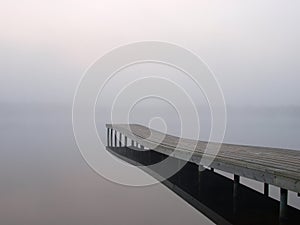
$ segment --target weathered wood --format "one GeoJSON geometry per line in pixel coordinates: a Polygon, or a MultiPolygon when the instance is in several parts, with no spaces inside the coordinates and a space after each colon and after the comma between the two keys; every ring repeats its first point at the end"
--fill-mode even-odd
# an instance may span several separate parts
{"type": "MultiPolygon", "coordinates": [[[[222,144],[217,156],[209,152],[205,152],[207,142],[176,137],[171,135],[168,135],[141,125],[115,124],[106,124],[107,128],[112,128],[123,134],[132,140],[147,148],[152,149],[158,152],[195,163],[199,165],[202,158],[213,159],[213,161],[209,167],[231,173],[273,185],[296,192],[300,192],[300,151],[285,149],[227,144],[222,144]],[[180,146],[177,145],[180,139],[180,146]],[[151,133],[151,139],[149,138],[151,133]]],[[[212,149],[215,145],[217,147],[218,143],[211,143],[212,149]]]]}

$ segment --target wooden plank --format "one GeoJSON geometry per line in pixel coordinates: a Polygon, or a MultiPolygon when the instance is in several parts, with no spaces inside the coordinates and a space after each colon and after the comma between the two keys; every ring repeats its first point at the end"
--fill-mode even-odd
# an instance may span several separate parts
{"type": "MultiPolygon", "coordinates": [[[[250,162],[254,159],[257,162],[265,163],[268,158],[266,157],[261,158],[264,160],[260,160],[261,157],[257,157],[257,154],[254,154],[254,156],[248,153],[249,154],[243,155],[243,154],[242,150],[238,149],[238,151],[233,154],[230,153],[233,153],[228,151],[224,152],[223,150],[224,146],[223,144],[222,147],[218,155],[220,156],[229,157],[233,155],[234,155],[234,158],[243,159],[250,162]]],[[[273,160],[273,163],[269,158],[269,162],[270,166],[273,164],[277,165],[279,167],[286,168],[286,165],[284,164],[289,164],[293,163],[285,160],[282,162],[280,162],[281,158],[278,157],[277,156],[275,161],[274,162],[273,158],[276,158],[273,156],[271,160],[273,160]]],[[[166,139],[160,143],[160,145],[171,148],[175,148],[176,146],[176,144],[171,144],[166,142],[166,139]]],[[[200,150],[198,144],[196,151],[197,152],[199,152],[204,153],[203,149],[205,149],[206,145],[201,146],[200,150]]],[[[296,170],[294,171],[298,172],[299,164],[300,159],[299,161],[296,161],[294,167],[296,170]]],[[[183,150],[190,150],[194,147],[191,145],[186,145],[183,150]]],[[[157,143],[158,142],[152,139],[152,141],[156,142],[157,143]]],[[[236,148],[238,147],[240,146],[236,146],[236,148]]]]}
{"type": "MultiPolygon", "coordinates": [[[[288,161],[286,160],[287,156],[285,153],[285,157],[273,157],[275,156],[274,154],[271,158],[266,157],[257,157],[257,154],[250,154],[252,153],[248,148],[248,151],[242,151],[245,146],[241,146],[242,148],[238,148],[239,146],[233,146],[236,148],[235,152],[228,150],[228,146],[222,145],[222,147],[218,155],[220,156],[229,157],[235,157],[234,158],[250,162],[254,159],[257,163],[259,162],[263,164],[267,161],[268,161],[269,165],[274,165],[280,168],[284,168],[289,169],[288,164],[293,164],[291,170],[299,173],[300,159],[297,161],[290,160],[288,161]],[[224,150],[227,146],[226,153],[224,150]],[[231,153],[233,154],[228,154],[231,153]]],[[[172,148],[176,148],[176,144],[168,143],[167,137],[162,143],[161,141],[161,145],[172,148]]],[[[198,144],[196,151],[197,152],[204,152],[201,150],[204,150],[206,146],[206,142],[204,146],[204,143],[200,148],[198,144]]],[[[184,147],[189,150],[193,148],[192,144],[191,146],[187,145],[184,147]]],[[[140,130],[139,133],[143,133],[140,130]]],[[[152,139],[152,141],[156,142],[156,141],[152,139]]],[[[262,156],[262,154],[259,154],[259,156],[262,156]]],[[[230,145],[231,148],[233,145],[230,145]]],[[[293,159],[296,157],[292,157],[293,159]]]]}
{"type": "MultiPolygon", "coordinates": [[[[259,159],[257,156],[257,154],[252,154],[251,156],[251,152],[249,150],[245,152],[242,148],[239,149],[240,146],[237,145],[233,147],[237,148],[235,152],[230,151],[229,152],[227,148],[225,153],[224,148],[226,148],[226,145],[223,144],[221,149],[219,153],[219,155],[232,155],[235,157],[241,156],[245,156],[250,159],[253,157],[255,157],[255,159],[259,159]],[[233,154],[228,154],[228,153],[232,153],[233,154]]],[[[274,155],[272,156],[271,160],[273,160],[274,162],[275,163],[279,161],[280,161],[287,163],[293,163],[292,159],[288,161],[284,159],[287,158],[288,158],[286,153],[284,156],[284,157],[279,158],[278,155],[277,157],[273,157],[277,155],[274,155]],[[273,159],[275,158],[276,159],[275,161],[273,159]]],[[[174,148],[176,147],[176,143],[172,145],[165,140],[159,144],[166,147],[174,148]]],[[[201,152],[203,153],[204,148],[205,150],[206,145],[200,146],[200,150],[198,144],[196,151],[197,152],[201,152]]],[[[296,165],[297,166],[296,168],[298,169],[300,164],[299,163],[300,160],[296,160],[294,166],[296,165]]],[[[189,146],[188,145],[184,146],[186,149],[187,150],[192,150],[190,149],[194,146],[189,146]]],[[[262,158],[264,160],[268,159],[268,157],[259,157],[262,158]]],[[[268,148],[266,148],[256,147],[264,150],[268,148]]],[[[152,139],[151,141],[157,142],[156,141],[152,139]]],[[[259,154],[259,156],[262,156],[262,154],[259,154]]],[[[295,157],[291,157],[294,159],[295,159],[295,157]]],[[[246,146],[242,146],[240,147],[245,147],[246,146]]],[[[286,167],[286,165],[283,166],[286,167]]]]}
{"type": "MultiPolygon", "coordinates": [[[[222,144],[217,156],[205,151],[207,142],[182,138],[170,135],[136,124],[107,124],[106,127],[111,128],[123,134],[129,138],[148,148],[162,153],[168,155],[172,155],[178,158],[191,161],[199,165],[202,158],[214,159],[210,167],[227,172],[232,173],[252,179],[270,184],[293,191],[300,192],[300,151],[285,149],[239,145],[227,144],[222,144]],[[177,146],[179,141],[180,139],[180,147],[177,146]],[[177,147],[176,152],[173,151],[177,147]]],[[[217,143],[212,143],[212,147],[220,145],[217,143]]]]}

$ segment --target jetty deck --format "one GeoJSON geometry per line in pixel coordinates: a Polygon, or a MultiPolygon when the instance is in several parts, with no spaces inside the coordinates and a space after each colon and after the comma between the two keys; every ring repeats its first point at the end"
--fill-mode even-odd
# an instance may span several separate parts
{"type": "MultiPolygon", "coordinates": [[[[215,169],[234,174],[234,182],[238,185],[240,176],[259,181],[264,183],[264,191],[267,196],[270,189],[268,185],[273,185],[279,187],[281,196],[280,203],[280,216],[285,217],[285,211],[287,204],[288,190],[300,193],[300,151],[285,149],[228,144],[221,143],[219,151],[217,155],[211,154],[210,151],[205,152],[207,142],[182,138],[163,133],[138,124],[107,124],[107,137],[108,145],[114,145],[127,146],[130,141],[132,146],[138,143],[140,147],[150,149],[166,155],[191,162],[201,166],[201,159],[213,157],[213,161],[209,166],[212,170],[215,169]],[[180,147],[177,146],[180,140],[180,147]],[[175,147],[176,151],[174,152],[175,147]]],[[[219,144],[215,143],[216,148],[219,144]]],[[[215,145],[211,144],[210,148],[215,145]]]]}

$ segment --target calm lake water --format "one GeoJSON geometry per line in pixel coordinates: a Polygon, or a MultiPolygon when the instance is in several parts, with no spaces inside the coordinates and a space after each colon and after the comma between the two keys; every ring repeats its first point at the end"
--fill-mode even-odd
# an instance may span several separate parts
{"type": "MultiPolygon", "coordinates": [[[[165,224],[210,224],[211,222],[168,189],[161,184],[140,188],[125,187],[108,181],[93,172],[85,162],[77,148],[73,134],[71,118],[71,107],[61,106],[46,107],[39,105],[24,105],[18,106],[2,105],[0,117],[0,147],[0,224],[20,224],[24,225],[45,224],[81,224],[99,224],[103,225],[114,224],[165,224]]],[[[246,111],[233,110],[228,112],[228,124],[225,142],[296,149],[300,150],[300,116],[297,110],[292,109],[280,112],[274,110],[270,112],[262,110],[246,111]]],[[[300,206],[300,200],[292,193],[289,204],[300,206]]],[[[261,184],[243,179],[241,180],[262,191],[261,184]]],[[[271,188],[271,194],[274,198],[278,198],[278,188],[271,188]]],[[[101,129],[101,124],[99,127],[100,135],[105,136],[105,129],[101,129]]]]}

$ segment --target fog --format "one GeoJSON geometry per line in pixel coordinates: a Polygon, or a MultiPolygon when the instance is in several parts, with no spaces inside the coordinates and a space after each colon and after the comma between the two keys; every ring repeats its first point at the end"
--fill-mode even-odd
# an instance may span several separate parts
{"type": "Polygon", "coordinates": [[[234,105],[241,105],[280,106],[299,105],[299,49],[300,29],[298,25],[299,17],[299,1],[225,1],[154,1],[148,2],[140,1],[72,1],[2,1],[0,9],[1,17],[0,53],[1,65],[0,102],[60,102],[71,103],[78,82],[86,69],[98,58],[115,47],[136,41],[151,40],[157,40],[174,43],[193,51],[207,63],[214,73],[222,88],[227,104],[234,105]]]}
{"type": "MultiPolygon", "coordinates": [[[[129,188],[111,182],[96,174],[85,162],[77,148],[72,128],[72,103],[78,83],[88,67],[103,55],[118,46],[138,41],[155,40],[173,43],[190,50],[199,56],[213,72],[223,91],[227,109],[227,127],[224,141],[232,143],[300,149],[300,75],[300,54],[299,1],[279,1],[275,0],[253,1],[139,1],[123,1],[107,0],[103,1],[31,0],[25,1],[5,0],[0,2],[0,163],[0,210],[0,224],[7,224],[166,224],[208,224],[209,220],[160,184],[145,188],[129,188]]],[[[97,102],[96,119],[100,136],[105,141],[104,123],[110,122],[110,110],[109,106],[120,89],[136,76],[147,76],[147,65],[142,70],[137,66],[120,72],[105,88],[102,101],[97,102]]],[[[177,134],[179,127],[177,113],[164,103],[155,100],[141,102],[132,112],[131,121],[148,125],[151,116],[165,117],[169,133],[177,134]]],[[[192,98],[201,116],[202,128],[201,139],[208,139],[210,127],[210,117],[204,95],[183,75],[169,68],[159,67],[163,75],[184,88],[192,98]]],[[[300,206],[296,197],[290,200],[300,206]]],[[[132,175],[122,171],[126,177],[132,175]]],[[[182,101],[176,104],[187,104],[182,101]]]]}

